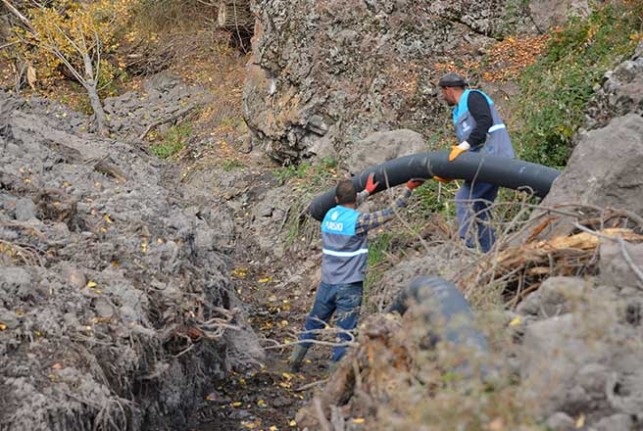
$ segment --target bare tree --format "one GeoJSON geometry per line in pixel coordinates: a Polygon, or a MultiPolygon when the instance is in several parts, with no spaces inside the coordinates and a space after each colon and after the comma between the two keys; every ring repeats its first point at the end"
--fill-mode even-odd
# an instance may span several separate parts
{"type": "MultiPolygon", "coordinates": [[[[84,31],[80,22],[71,24],[70,29],[74,29],[75,38],[70,35],[70,31],[63,28],[55,22],[50,22],[46,28],[37,28],[27,16],[22,13],[8,0],[1,0],[8,10],[22,22],[32,37],[32,40],[23,40],[24,43],[35,45],[39,48],[47,51],[59,60],[74,78],[80,83],[87,93],[93,111],[95,115],[97,130],[101,136],[107,136],[109,132],[108,120],[103,108],[98,92],[101,56],[103,47],[96,24],[93,20],[89,20],[89,32],[84,31]],[[66,50],[61,46],[60,37],[67,43],[66,50]],[[81,66],[76,66],[73,60],[80,60],[81,66]]],[[[40,10],[44,10],[44,6],[34,2],[40,10]]]]}

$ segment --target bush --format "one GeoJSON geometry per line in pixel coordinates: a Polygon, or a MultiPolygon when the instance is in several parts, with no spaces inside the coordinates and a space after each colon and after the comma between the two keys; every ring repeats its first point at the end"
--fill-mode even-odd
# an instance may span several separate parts
{"type": "Polygon", "coordinates": [[[605,72],[623,58],[633,53],[639,33],[642,27],[643,3],[631,1],[620,1],[599,6],[587,19],[573,19],[564,28],[553,33],[545,55],[535,64],[525,69],[520,80],[521,92],[517,110],[518,118],[522,123],[513,135],[521,159],[554,167],[564,167],[571,152],[573,136],[584,121],[584,110],[605,72]]]}

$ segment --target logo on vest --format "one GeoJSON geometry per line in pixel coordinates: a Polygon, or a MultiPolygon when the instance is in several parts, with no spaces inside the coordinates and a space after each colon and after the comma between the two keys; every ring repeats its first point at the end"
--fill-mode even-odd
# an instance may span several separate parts
{"type": "Polygon", "coordinates": [[[338,211],[334,211],[331,215],[330,217],[332,221],[326,221],[325,223],[325,227],[330,230],[339,231],[343,231],[343,223],[339,223],[335,221],[338,219],[339,215],[338,211]]]}

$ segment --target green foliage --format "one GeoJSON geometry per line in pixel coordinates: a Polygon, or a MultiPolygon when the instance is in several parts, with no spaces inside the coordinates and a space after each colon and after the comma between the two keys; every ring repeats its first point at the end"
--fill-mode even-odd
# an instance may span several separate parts
{"type": "Polygon", "coordinates": [[[369,242],[368,253],[368,259],[367,263],[368,267],[372,267],[384,261],[386,256],[387,251],[389,251],[392,242],[393,234],[389,232],[382,232],[369,242]]]}
{"type": "Polygon", "coordinates": [[[636,45],[636,36],[641,29],[641,17],[643,13],[643,2],[614,2],[599,7],[586,19],[573,19],[561,30],[552,35],[545,55],[535,64],[524,71],[520,80],[521,92],[517,109],[518,118],[523,122],[513,134],[521,159],[556,167],[564,167],[572,148],[571,138],[584,121],[584,110],[587,104],[605,72],[625,56],[631,55],[636,45]]]}
{"type": "Polygon", "coordinates": [[[164,137],[163,141],[150,147],[151,152],[161,159],[166,159],[175,155],[183,149],[187,143],[192,133],[192,127],[191,123],[183,123],[171,128],[164,137]]]}
{"type": "Polygon", "coordinates": [[[337,161],[331,158],[325,158],[315,165],[309,162],[303,162],[298,165],[292,165],[273,171],[273,173],[278,180],[283,183],[291,179],[307,179],[308,185],[318,185],[336,173],[337,161]]]}
{"type": "Polygon", "coordinates": [[[441,213],[446,216],[455,216],[455,208],[453,204],[453,194],[457,188],[454,183],[442,184],[437,181],[431,180],[427,180],[423,185],[416,189],[414,193],[421,209],[425,213],[441,213]]]}
{"type": "Polygon", "coordinates": [[[231,159],[233,160],[224,160],[222,163],[222,167],[225,172],[229,172],[238,169],[245,167],[245,165],[240,161],[236,159],[231,159]]]}

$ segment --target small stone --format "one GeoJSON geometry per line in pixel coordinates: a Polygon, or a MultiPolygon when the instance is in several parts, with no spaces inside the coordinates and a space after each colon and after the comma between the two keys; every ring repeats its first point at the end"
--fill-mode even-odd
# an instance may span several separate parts
{"type": "Polygon", "coordinates": [[[15,211],[15,216],[16,220],[21,221],[27,221],[31,219],[36,218],[37,210],[36,206],[32,200],[28,198],[21,198],[16,202],[15,211]]]}

